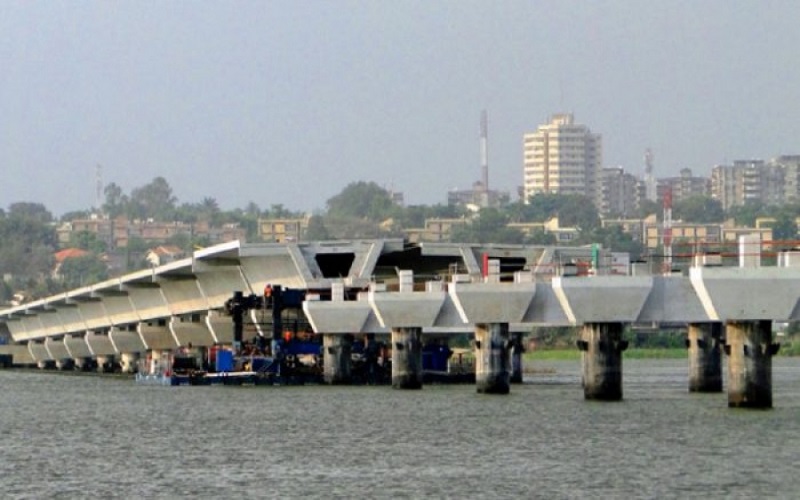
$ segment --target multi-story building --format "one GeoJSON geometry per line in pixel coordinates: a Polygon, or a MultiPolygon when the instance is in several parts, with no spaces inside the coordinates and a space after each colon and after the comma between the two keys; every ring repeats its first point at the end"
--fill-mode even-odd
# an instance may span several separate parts
{"type": "Polygon", "coordinates": [[[673,203],[686,199],[693,196],[709,196],[711,193],[711,180],[706,177],[698,177],[692,175],[692,169],[685,168],[680,171],[680,175],[676,177],[658,178],[656,187],[657,195],[657,200],[659,204],[663,203],[664,195],[668,190],[672,190],[672,197],[673,203]]]}
{"type": "Polygon", "coordinates": [[[279,243],[300,241],[308,225],[309,218],[293,218],[291,219],[259,219],[258,224],[258,234],[260,239],[267,242],[279,242],[279,243]]]}
{"type": "Polygon", "coordinates": [[[621,166],[611,168],[602,168],[598,180],[598,184],[596,206],[601,217],[628,217],[637,212],[646,194],[646,187],[644,182],[633,175],[625,172],[621,166]]]}
{"type": "Polygon", "coordinates": [[[783,201],[787,203],[795,203],[800,201],[800,155],[783,155],[771,160],[771,164],[776,165],[783,169],[783,201]]]}
{"type": "MultiPolygon", "coordinates": [[[[762,160],[737,160],[730,166],[717,166],[712,169],[712,177],[711,182],[712,190],[711,195],[722,204],[723,209],[727,210],[734,206],[740,206],[752,202],[758,202],[768,205],[777,205],[783,203],[786,199],[787,188],[786,179],[787,169],[781,164],[774,162],[767,163],[762,160]]],[[[790,179],[791,187],[796,193],[797,177],[790,179]]]]}
{"type": "Polygon", "coordinates": [[[557,114],[552,116],[550,123],[539,126],[535,132],[525,134],[523,138],[524,169],[523,192],[526,201],[532,196],[539,194],[580,194],[596,200],[597,181],[602,163],[602,143],[600,134],[592,133],[590,129],[584,125],[575,124],[573,114],[557,114]]]}

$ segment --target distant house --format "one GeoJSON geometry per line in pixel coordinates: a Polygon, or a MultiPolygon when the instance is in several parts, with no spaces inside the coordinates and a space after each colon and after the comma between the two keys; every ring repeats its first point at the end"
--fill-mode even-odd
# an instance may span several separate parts
{"type": "Polygon", "coordinates": [[[61,268],[64,262],[69,259],[83,257],[91,254],[90,252],[77,248],[66,248],[55,253],[54,255],[55,265],[52,274],[54,278],[60,277],[61,268]]]}
{"type": "Polygon", "coordinates": [[[148,263],[153,266],[158,266],[184,258],[187,254],[181,248],[173,245],[163,245],[151,249],[147,252],[145,258],[148,263]]]}

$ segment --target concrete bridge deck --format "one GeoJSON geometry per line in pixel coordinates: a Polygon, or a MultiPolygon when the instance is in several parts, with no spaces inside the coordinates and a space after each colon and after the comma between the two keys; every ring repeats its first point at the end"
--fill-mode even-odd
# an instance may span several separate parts
{"type": "MultiPolygon", "coordinates": [[[[605,336],[619,337],[620,325],[633,323],[734,324],[757,325],[759,321],[800,321],[800,267],[692,268],[688,275],[558,277],[558,263],[578,258],[591,259],[591,249],[561,248],[515,245],[409,245],[400,240],[370,240],[297,244],[242,244],[234,242],[196,251],[192,257],[0,311],[0,325],[17,344],[27,344],[31,358],[40,363],[87,357],[133,354],[153,350],[167,350],[190,343],[207,347],[230,337],[225,330],[225,303],[235,291],[260,295],[267,284],[309,291],[302,309],[316,333],[326,335],[385,333],[417,336],[448,333],[485,332],[490,345],[505,342],[509,333],[526,331],[537,325],[583,325],[586,339],[599,332],[599,346],[620,345],[619,340],[609,341],[605,336]],[[488,274],[478,262],[493,263],[488,274]]],[[[591,342],[585,339],[578,343],[589,351],[591,342]]],[[[743,349],[753,351],[750,339],[743,349]]]]}

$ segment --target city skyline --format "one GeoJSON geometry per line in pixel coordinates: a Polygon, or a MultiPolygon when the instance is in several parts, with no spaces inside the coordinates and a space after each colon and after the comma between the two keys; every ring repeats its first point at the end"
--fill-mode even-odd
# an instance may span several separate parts
{"type": "Polygon", "coordinates": [[[735,160],[797,154],[800,126],[790,105],[800,100],[800,72],[795,53],[800,37],[793,25],[800,16],[800,5],[789,2],[680,2],[646,5],[631,1],[538,3],[509,1],[487,7],[482,2],[334,3],[277,2],[262,4],[101,3],[62,4],[7,2],[0,6],[0,63],[5,68],[0,94],[0,167],[5,175],[0,187],[0,206],[19,201],[41,201],[56,214],[94,206],[96,165],[103,165],[103,183],[118,183],[127,192],[159,175],[168,179],[180,201],[194,202],[213,196],[227,210],[253,202],[307,211],[324,208],[325,201],[356,180],[372,181],[405,194],[406,204],[446,203],[448,189],[467,189],[481,177],[479,118],[484,108],[488,113],[491,188],[514,193],[523,183],[523,136],[556,113],[571,113],[603,138],[603,167],[619,167],[641,177],[647,147],[654,152],[656,177],[676,176],[683,167],[704,173],[735,160]]]}

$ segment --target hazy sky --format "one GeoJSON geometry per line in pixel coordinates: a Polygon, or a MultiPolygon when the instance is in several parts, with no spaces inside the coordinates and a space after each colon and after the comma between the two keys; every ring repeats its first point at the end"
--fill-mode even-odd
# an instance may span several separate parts
{"type": "Polygon", "coordinates": [[[127,192],[164,175],[181,202],[197,202],[207,196],[216,198],[224,210],[244,206],[251,200],[264,207],[279,203],[297,210],[323,209],[327,200],[353,181],[367,180],[405,193],[407,204],[445,203],[448,188],[468,188],[479,176],[479,119],[482,108],[489,112],[490,184],[513,193],[522,182],[522,134],[547,121],[553,112],[567,111],[603,137],[604,163],[641,175],[645,148],[654,150],[657,176],[675,175],[682,167],[707,176],[712,166],[742,158],[764,158],[800,152],[800,2],[794,1],[471,1],[112,1],[3,1],[0,11],[0,208],[16,201],[42,201],[55,215],[95,205],[95,165],[102,165],[104,183],[116,182],[127,192]]]}

